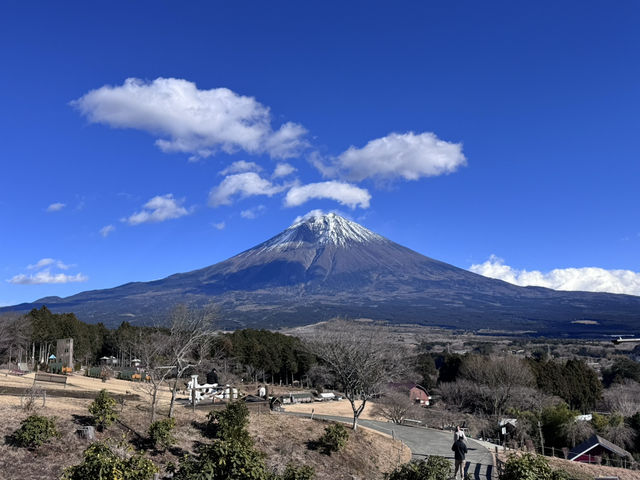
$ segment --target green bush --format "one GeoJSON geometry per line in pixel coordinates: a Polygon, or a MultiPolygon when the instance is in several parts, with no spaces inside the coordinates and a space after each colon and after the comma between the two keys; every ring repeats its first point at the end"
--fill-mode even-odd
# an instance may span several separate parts
{"type": "Polygon", "coordinates": [[[292,464],[288,464],[284,472],[280,478],[282,480],[313,480],[315,473],[315,469],[311,466],[304,465],[297,467],[292,464]]]}
{"type": "Polygon", "coordinates": [[[451,478],[452,472],[451,462],[443,457],[431,456],[424,460],[418,460],[409,462],[399,466],[392,472],[386,476],[386,480],[447,480],[451,478]]]}
{"type": "Polygon", "coordinates": [[[324,451],[325,453],[330,455],[333,452],[337,452],[346,446],[349,437],[349,433],[343,424],[338,423],[325,427],[325,431],[318,441],[319,445],[324,451]]]}
{"type": "Polygon", "coordinates": [[[20,426],[13,434],[13,440],[15,444],[21,447],[34,448],[38,447],[52,438],[60,436],[55,424],[55,418],[51,418],[44,416],[32,415],[21,422],[20,426]]]}
{"type": "Polygon", "coordinates": [[[519,455],[511,454],[504,466],[504,472],[499,476],[500,480],[566,480],[570,477],[564,472],[559,470],[553,470],[545,457],[529,453],[519,455]]]}
{"type": "Polygon", "coordinates": [[[106,442],[94,442],[83,452],[83,462],[78,465],[66,468],[60,480],[85,480],[89,479],[102,480],[149,480],[158,470],[152,462],[140,454],[131,455],[131,448],[124,448],[122,444],[113,450],[106,442]]]}
{"type": "Polygon", "coordinates": [[[177,480],[208,480],[213,479],[242,480],[269,480],[273,478],[266,468],[262,454],[254,449],[252,445],[244,443],[232,441],[215,440],[212,444],[200,446],[196,455],[183,457],[180,461],[173,478],[177,480]]]}
{"type": "Polygon", "coordinates": [[[168,418],[152,422],[148,431],[149,438],[155,449],[156,448],[161,448],[165,449],[171,446],[175,443],[175,439],[172,434],[173,430],[175,427],[176,423],[174,418],[168,418]]]}
{"type": "Polygon", "coordinates": [[[253,444],[246,428],[249,422],[249,412],[245,402],[235,401],[228,404],[224,410],[218,411],[211,411],[208,415],[207,434],[212,438],[228,441],[253,444]]]}
{"type": "Polygon", "coordinates": [[[99,393],[94,401],[90,404],[89,409],[90,414],[92,415],[94,424],[100,429],[108,427],[119,417],[115,410],[116,400],[111,396],[107,390],[103,389],[99,393]]]}

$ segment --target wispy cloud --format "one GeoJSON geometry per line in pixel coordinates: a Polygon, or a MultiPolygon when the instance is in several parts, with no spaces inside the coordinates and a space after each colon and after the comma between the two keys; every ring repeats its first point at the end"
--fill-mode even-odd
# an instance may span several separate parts
{"type": "Polygon", "coordinates": [[[546,272],[535,270],[529,271],[522,269],[517,269],[505,264],[503,259],[493,255],[485,263],[475,264],[470,267],[471,271],[488,277],[502,280],[520,286],[539,286],[557,290],[574,291],[605,292],[621,294],[640,295],[640,272],[635,272],[628,270],[609,270],[593,267],[556,269],[546,272]]]}
{"type": "Polygon", "coordinates": [[[226,175],[239,173],[251,171],[258,172],[262,171],[262,167],[254,162],[249,162],[242,160],[236,161],[224,169],[219,172],[222,175],[226,175]]]}
{"type": "Polygon", "coordinates": [[[64,203],[57,202],[49,205],[46,209],[47,212],[57,212],[61,210],[66,207],[66,204],[64,203]]]}
{"type": "Polygon", "coordinates": [[[35,270],[40,269],[46,267],[50,267],[54,266],[59,269],[66,270],[72,267],[72,265],[68,265],[63,263],[62,261],[51,258],[44,258],[33,264],[31,264],[26,267],[29,270],[35,270]]]}
{"type": "Polygon", "coordinates": [[[254,219],[261,215],[266,211],[266,207],[263,205],[259,205],[249,209],[243,210],[240,213],[241,217],[245,218],[246,219],[254,219]]]}
{"type": "Polygon", "coordinates": [[[306,146],[304,126],[289,122],[274,129],[269,109],[254,98],[240,95],[226,88],[217,88],[206,90],[198,89],[195,83],[183,79],[161,78],[148,82],[135,78],[129,78],[120,86],[105,86],[91,91],[70,103],[92,123],[101,123],[116,128],[131,128],[145,131],[158,137],[155,144],[165,152],[182,152],[191,154],[194,159],[213,155],[218,149],[229,153],[239,150],[252,154],[266,153],[275,158],[287,158],[295,156],[306,146]]]}
{"type": "Polygon", "coordinates": [[[23,285],[50,284],[59,284],[77,282],[85,282],[89,278],[81,273],[73,275],[66,274],[61,272],[56,272],[53,270],[67,270],[73,266],[52,258],[44,258],[33,264],[28,265],[26,270],[38,270],[37,272],[26,274],[18,274],[7,280],[9,283],[23,285]]]}
{"type": "Polygon", "coordinates": [[[361,208],[369,208],[371,196],[367,190],[348,183],[333,181],[326,182],[312,183],[304,185],[292,187],[287,193],[284,202],[286,206],[291,207],[301,205],[312,199],[329,199],[334,200],[353,209],[358,206],[361,208]]]}
{"type": "Polygon", "coordinates": [[[103,227],[99,230],[100,235],[104,237],[106,237],[112,233],[115,229],[115,226],[111,224],[110,224],[103,227]]]}
{"type": "Polygon", "coordinates": [[[409,132],[403,134],[393,133],[381,138],[371,140],[362,149],[352,146],[340,155],[327,161],[316,154],[312,158],[312,162],[321,172],[325,176],[343,178],[352,181],[359,181],[369,178],[384,180],[390,180],[400,178],[407,180],[416,180],[423,177],[430,177],[454,172],[460,167],[466,165],[466,159],[462,152],[462,145],[441,140],[433,133],[427,132],[419,134],[409,132]]]}
{"type": "Polygon", "coordinates": [[[215,229],[219,230],[223,230],[226,226],[226,224],[223,220],[222,222],[212,223],[212,225],[215,229]]]}
{"type": "Polygon", "coordinates": [[[144,223],[156,223],[178,218],[188,215],[189,211],[181,205],[184,200],[175,199],[172,194],[168,194],[161,196],[156,196],[151,199],[144,205],[142,210],[133,214],[127,218],[122,219],[130,225],[138,225],[144,223]]]}
{"type": "Polygon", "coordinates": [[[256,172],[247,172],[227,176],[220,184],[212,189],[209,194],[209,206],[216,207],[222,205],[231,205],[233,196],[238,196],[242,198],[253,196],[261,195],[270,197],[284,190],[286,187],[274,184],[268,180],[261,177],[256,172]]]}

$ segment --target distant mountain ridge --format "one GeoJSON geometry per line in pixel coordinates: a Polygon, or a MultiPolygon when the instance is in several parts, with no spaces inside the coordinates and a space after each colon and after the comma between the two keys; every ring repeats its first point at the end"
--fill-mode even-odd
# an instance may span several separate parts
{"type": "Polygon", "coordinates": [[[602,293],[556,291],[538,287],[520,287],[498,280],[488,278],[421,255],[336,214],[305,217],[276,236],[225,261],[194,271],[176,274],[157,281],[128,283],[111,289],[87,291],[66,298],[50,297],[2,310],[26,310],[46,304],[53,312],[71,311],[84,321],[104,323],[113,327],[124,320],[144,323],[167,312],[176,303],[200,305],[212,301],[220,306],[221,319],[225,327],[245,327],[272,328],[313,323],[339,315],[354,318],[371,318],[394,322],[439,325],[476,330],[531,331],[539,334],[632,333],[640,331],[640,297],[602,293]]]}

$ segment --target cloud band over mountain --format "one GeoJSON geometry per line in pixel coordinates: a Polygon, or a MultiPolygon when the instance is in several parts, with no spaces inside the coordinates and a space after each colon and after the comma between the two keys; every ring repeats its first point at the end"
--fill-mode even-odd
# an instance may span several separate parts
{"type": "Polygon", "coordinates": [[[635,272],[628,270],[609,270],[593,267],[554,269],[546,273],[538,270],[529,271],[521,269],[517,269],[505,264],[503,259],[493,255],[488,260],[480,264],[474,264],[470,267],[470,271],[488,277],[505,281],[520,286],[537,286],[566,291],[605,292],[640,296],[640,272],[635,272]]]}

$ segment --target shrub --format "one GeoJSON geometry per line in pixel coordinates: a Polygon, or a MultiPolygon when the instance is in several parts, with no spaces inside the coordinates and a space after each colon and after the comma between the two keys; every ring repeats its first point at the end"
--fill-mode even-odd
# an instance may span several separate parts
{"type": "Polygon", "coordinates": [[[319,446],[323,449],[325,453],[329,455],[333,452],[337,452],[345,447],[349,438],[349,434],[344,425],[340,423],[336,423],[325,428],[325,432],[318,441],[319,446]]]}
{"type": "Polygon", "coordinates": [[[448,480],[452,474],[452,470],[450,461],[443,457],[431,456],[424,460],[418,460],[409,462],[399,466],[392,472],[386,476],[386,480],[448,480]]]}
{"type": "Polygon", "coordinates": [[[55,425],[55,419],[44,416],[32,415],[21,422],[20,426],[13,434],[13,440],[15,444],[21,447],[36,448],[40,446],[52,438],[60,436],[55,425]]]}
{"type": "Polygon", "coordinates": [[[112,448],[106,442],[94,442],[83,452],[83,462],[78,465],[66,468],[60,480],[84,480],[88,479],[111,480],[149,480],[158,470],[152,462],[140,454],[130,455],[131,448],[125,448],[121,445],[116,448],[112,448]]]}
{"type": "Polygon", "coordinates": [[[148,433],[151,442],[155,448],[161,448],[166,449],[175,443],[175,439],[172,434],[172,432],[175,427],[176,423],[174,418],[169,418],[152,422],[149,428],[148,433]]]}
{"type": "Polygon", "coordinates": [[[304,465],[297,467],[292,464],[288,464],[284,472],[280,478],[282,480],[312,480],[315,475],[315,469],[311,466],[304,465]]]}
{"type": "Polygon", "coordinates": [[[100,429],[110,426],[118,417],[118,415],[115,410],[116,400],[109,394],[107,390],[103,389],[99,393],[94,401],[90,404],[89,409],[90,414],[92,415],[94,424],[100,429]]]}
{"type": "Polygon", "coordinates": [[[211,479],[246,480],[268,480],[272,478],[265,466],[262,454],[254,449],[250,444],[231,441],[215,440],[212,444],[200,446],[196,455],[183,457],[180,461],[174,476],[174,480],[207,480],[211,479]]]}
{"type": "Polygon", "coordinates": [[[554,471],[549,464],[548,460],[542,456],[529,453],[519,455],[511,454],[504,466],[504,472],[499,476],[500,480],[565,480],[569,478],[566,473],[558,470],[554,471]]]}
{"type": "Polygon", "coordinates": [[[218,411],[211,411],[207,416],[208,420],[207,429],[208,436],[217,439],[248,444],[253,443],[246,428],[249,422],[249,412],[245,403],[237,401],[228,404],[224,410],[218,411]]]}

